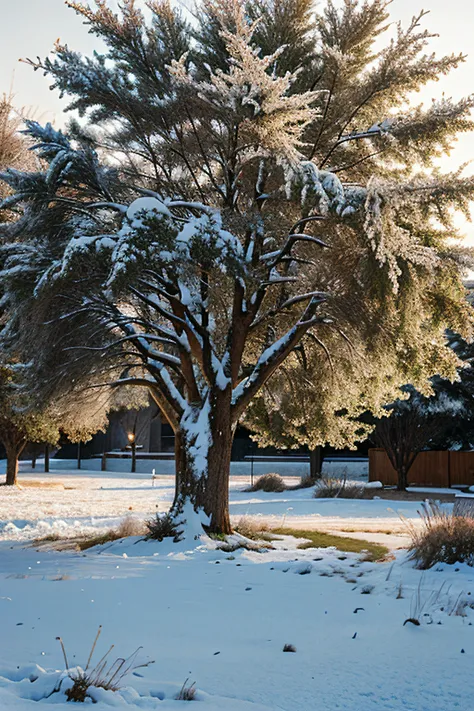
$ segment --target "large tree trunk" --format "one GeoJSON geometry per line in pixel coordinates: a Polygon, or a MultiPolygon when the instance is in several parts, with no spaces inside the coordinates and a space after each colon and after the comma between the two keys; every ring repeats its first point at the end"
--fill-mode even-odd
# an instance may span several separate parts
{"type": "Polygon", "coordinates": [[[6,475],[6,485],[13,486],[17,484],[18,473],[19,463],[19,455],[15,449],[10,447],[6,449],[7,462],[6,475]]]}
{"type": "Polygon", "coordinates": [[[19,464],[19,458],[27,442],[22,439],[20,440],[4,441],[7,460],[6,477],[6,485],[12,486],[17,485],[19,464]]]}
{"type": "Polygon", "coordinates": [[[405,467],[401,467],[397,472],[398,477],[397,488],[398,491],[406,491],[408,483],[408,473],[405,467]]]}
{"type": "Polygon", "coordinates": [[[230,393],[217,390],[211,397],[207,416],[202,417],[203,411],[196,412],[191,425],[188,418],[175,433],[176,488],[172,512],[178,514],[189,499],[196,509],[202,509],[209,518],[209,528],[210,532],[226,534],[231,533],[228,496],[232,443],[235,429],[232,425],[230,417],[230,393]],[[202,442],[209,442],[209,448],[202,447],[202,442]],[[198,447],[196,441],[196,431],[199,431],[198,447]],[[199,418],[199,427],[196,423],[199,418]]]}
{"type": "Polygon", "coordinates": [[[229,484],[232,444],[235,431],[230,421],[230,408],[223,403],[219,408],[218,404],[211,420],[211,433],[212,443],[209,450],[208,463],[208,477],[205,495],[205,510],[211,519],[211,530],[217,533],[227,534],[232,532],[229,513],[229,484]]]}
{"type": "Polygon", "coordinates": [[[313,479],[317,479],[321,477],[322,471],[322,447],[318,445],[315,449],[311,450],[309,454],[310,460],[310,477],[313,479]]]}

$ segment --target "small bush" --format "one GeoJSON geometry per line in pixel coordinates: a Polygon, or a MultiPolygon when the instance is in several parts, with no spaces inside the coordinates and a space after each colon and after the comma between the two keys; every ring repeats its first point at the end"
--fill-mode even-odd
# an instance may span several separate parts
{"type": "Polygon", "coordinates": [[[316,498],[335,498],[358,499],[364,498],[365,492],[365,487],[363,483],[351,481],[347,481],[347,478],[339,479],[327,477],[324,477],[317,481],[314,496],[316,498]]]}
{"type": "Polygon", "coordinates": [[[419,569],[428,569],[438,563],[454,564],[458,562],[464,562],[474,567],[474,519],[463,516],[456,516],[442,511],[438,505],[433,502],[422,503],[422,509],[418,512],[422,518],[422,526],[418,527],[410,522],[406,522],[411,537],[410,554],[419,569]]]}
{"type": "Polygon", "coordinates": [[[282,493],[286,488],[283,478],[278,474],[274,473],[270,473],[259,477],[256,481],[253,486],[246,490],[252,492],[260,491],[282,493]]]}
{"type": "Polygon", "coordinates": [[[170,513],[164,514],[157,514],[146,522],[147,531],[145,535],[146,540],[156,540],[161,542],[166,538],[173,538],[174,542],[178,542],[180,533],[177,528],[176,520],[172,517],[170,513]]]}

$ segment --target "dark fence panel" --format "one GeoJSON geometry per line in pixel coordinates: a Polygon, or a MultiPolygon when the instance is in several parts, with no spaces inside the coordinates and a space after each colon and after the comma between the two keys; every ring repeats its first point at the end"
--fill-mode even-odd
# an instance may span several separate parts
{"type": "Polygon", "coordinates": [[[474,485],[474,452],[450,451],[450,475],[451,485],[465,485],[470,486],[474,485]]]}

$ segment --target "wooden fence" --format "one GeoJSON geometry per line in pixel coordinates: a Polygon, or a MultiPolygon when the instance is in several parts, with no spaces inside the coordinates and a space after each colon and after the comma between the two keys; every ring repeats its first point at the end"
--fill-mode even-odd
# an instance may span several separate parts
{"type": "MultiPolygon", "coordinates": [[[[426,451],[418,454],[408,474],[408,482],[410,486],[430,486],[435,487],[474,486],[474,451],[426,451]]],[[[369,450],[369,481],[379,481],[385,485],[397,485],[397,475],[384,449],[373,448],[369,450]]]]}

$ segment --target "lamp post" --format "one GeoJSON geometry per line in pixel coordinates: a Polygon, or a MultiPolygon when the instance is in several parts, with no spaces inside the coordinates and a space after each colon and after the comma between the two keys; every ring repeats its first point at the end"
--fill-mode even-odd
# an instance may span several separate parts
{"type": "Polygon", "coordinates": [[[127,434],[128,437],[129,445],[131,449],[132,460],[131,465],[131,473],[135,473],[136,471],[136,439],[134,431],[127,434]]]}

